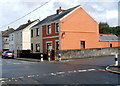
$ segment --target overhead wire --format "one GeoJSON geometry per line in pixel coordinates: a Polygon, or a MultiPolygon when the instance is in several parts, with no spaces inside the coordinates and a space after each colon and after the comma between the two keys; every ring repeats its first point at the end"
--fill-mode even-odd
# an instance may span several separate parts
{"type": "Polygon", "coordinates": [[[6,27],[14,23],[15,23],[20,20],[32,13],[45,5],[51,1],[53,0],[50,0],[46,2],[33,10],[21,17],[7,24],[0,27],[1,28],[6,27]]]}

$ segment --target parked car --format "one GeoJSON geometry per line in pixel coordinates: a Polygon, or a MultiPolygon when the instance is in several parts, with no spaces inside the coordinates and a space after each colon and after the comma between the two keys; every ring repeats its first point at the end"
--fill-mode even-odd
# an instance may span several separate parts
{"type": "Polygon", "coordinates": [[[2,54],[2,58],[14,58],[14,53],[10,51],[4,51],[2,54]]]}

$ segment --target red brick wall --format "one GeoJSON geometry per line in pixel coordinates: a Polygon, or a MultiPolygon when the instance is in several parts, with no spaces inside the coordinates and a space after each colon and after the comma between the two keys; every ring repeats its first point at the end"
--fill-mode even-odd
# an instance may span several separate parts
{"type": "Polygon", "coordinates": [[[55,36],[60,36],[58,35],[60,34],[55,32],[55,26],[56,28],[55,23],[52,23],[51,26],[52,29],[51,34],[48,35],[47,32],[47,25],[42,26],[42,30],[43,36],[42,34],[43,37],[43,53],[46,53],[47,49],[46,51],[46,42],[48,41],[52,41],[52,47],[55,51],[55,40],[59,40],[59,37],[53,37],[55,36]],[[44,38],[45,37],[51,37],[53,38],[44,38]]]}
{"type": "Polygon", "coordinates": [[[43,31],[42,34],[43,32],[43,37],[47,37],[60,35],[58,34],[60,33],[56,33],[55,30],[55,23],[52,23],[51,26],[52,29],[51,34],[47,35],[47,25],[44,25],[43,27],[43,31]]]}
{"type": "Polygon", "coordinates": [[[55,40],[59,40],[59,37],[55,37],[57,38],[53,38],[49,39],[51,38],[47,39],[43,39],[43,53],[46,54],[47,53],[46,50],[47,52],[46,47],[46,42],[48,41],[52,41],[52,47],[55,51],[55,40]]]}

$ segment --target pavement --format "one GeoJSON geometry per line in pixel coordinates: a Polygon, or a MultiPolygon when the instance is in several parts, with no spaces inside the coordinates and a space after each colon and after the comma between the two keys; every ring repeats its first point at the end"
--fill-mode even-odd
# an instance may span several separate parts
{"type": "MultiPolygon", "coordinates": [[[[26,61],[37,62],[44,62],[42,61],[47,62],[48,62],[50,61],[46,60],[41,61],[41,59],[27,58],[19,58],[17,57],[13,59],[26,61]]],[[[63,59],[65,60],[61,60],[61,62],[71,61],[72,59],[67,60],[69,59],[67,59],[63,59]]],[[[49,62],[56,62],[60,60],[58,60],[52,60],[49,62]]]]}
{"type": "Polygon", "coordinates": [[[111,66],[107,66],[106,69],[108,71],[114,73],[120,74],[120,65],[116,66],[117,65],[109,65],[111,66]]]}
{"type": "Polygon", "coordinates": [[[16,58],[18,57],[14,58],[14,59],[19,60],[27,61],[38,62],[42,62],[40,61],[42,60],[38,59],[26,58],[16,58]]]}

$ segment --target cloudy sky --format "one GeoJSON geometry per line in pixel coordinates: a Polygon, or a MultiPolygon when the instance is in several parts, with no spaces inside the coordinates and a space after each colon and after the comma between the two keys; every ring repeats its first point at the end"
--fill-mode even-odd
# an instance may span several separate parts
{"type": "Polygon", "coordinates": [[[9,25],[8,24],[20,18],[30,12],[47,2],[50,1],[48,0],[0,0],[0,30],[5,30],[9,26],[15,29],[19,27],[22,24],[26,23],[29,20],[27,19],[34,20],[39,19],[41,20],[45,18],[45,17],[53,14],[56,13],[56,9],[58,9],[61,5],[62,9],[66,9],[79,5],[81,5],[86,12],[95,19],[98,23],[101,22],[106,22],[111,26],[117,26],[118,24],[118,4],[119,0],[50,0],[51,1],[50,2],[40,8],[23,18],[18,21],[15,22],[9,25]]]}

